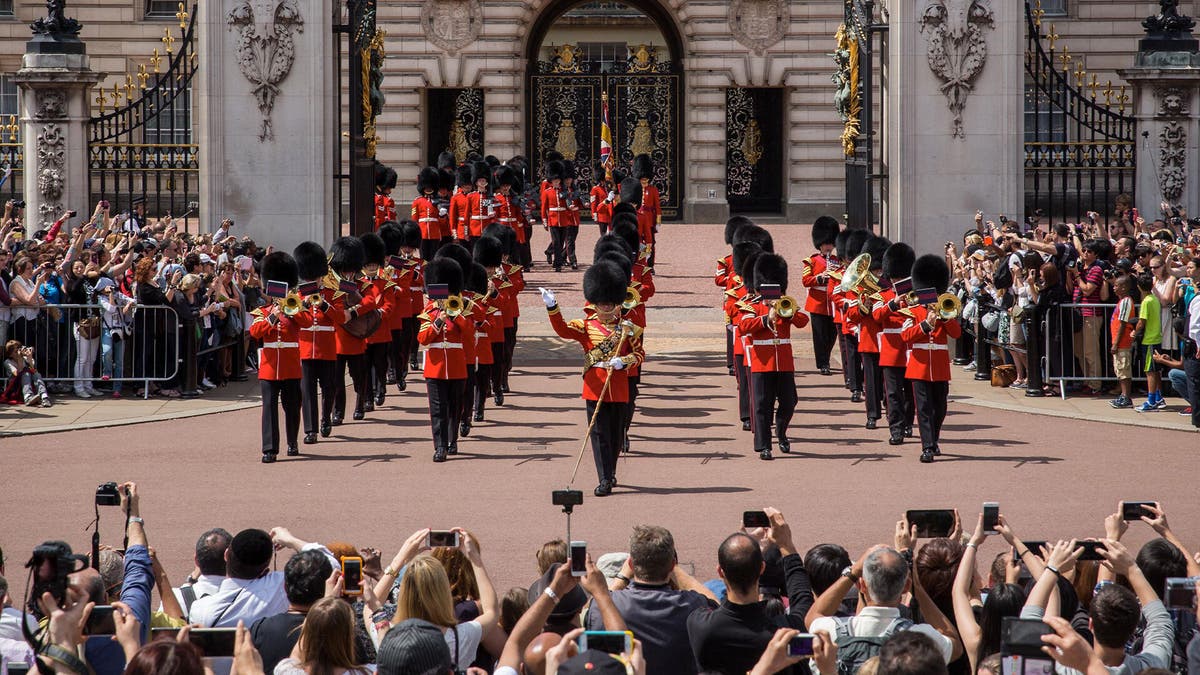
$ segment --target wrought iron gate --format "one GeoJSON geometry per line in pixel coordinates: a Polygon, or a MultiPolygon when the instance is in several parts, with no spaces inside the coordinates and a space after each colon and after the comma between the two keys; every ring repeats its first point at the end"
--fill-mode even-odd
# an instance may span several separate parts
{"type": "Polygon", "coordinates": [[[1041,209],[1044,219],[1082,221],[1087,211],[1096,211],[1106,220],[1113,212],[1116,195],[1134,191],[1136,162],[1136,118],[1126,112],[1131,101],[1124,85],[1114,91],[1111,82],[1100,84],[1095,74],[1088,78],[1081,61],[1076,61],[1066,48],[1055,49],[1059,37],[1050,23],[1048,34],[1044,35],[1040,0],[1034,6],[1026,1],[1027,31],[1026,74],[1025,205],[1028,215],[1041,209]]]}
{"type": "Polygon", "coordinates": [[[477,88],[431,88],[426,90],[427,105],[426,130],[427,165],[436,166],[437,156],[444,151],[454,152],[457,164],[462,164],[469,153],[474,152],[484,155],[484,132],[485,124],[484,90],[477,88]]]}
{"type": "Polygon", "coordinates": [[[110,201],[113,212],[129,211],[134,198],[145,198],[147,215],[180,214],[193,209],[198,198],[198,145],[192,135],[192,82],[198,67],[195,37],[196,6],[188,13],[180,2],[178,14],[178,38],[171,28],[164,28],[163,54],[156,48],[148,64],[140,65],[137,75],[127,74],[124,83],[113,86],[111,90],[97,89],[95,100],[99,114],[90,119],[88,127],[89,185],[92,203],[104,198],[110,201]]]}
{"type": "Polygon", "coordinates": [[[534,176],[542,176],[545,153],[555,150],[575,162],[580,182],[591,185],[599,155],[602,93],[608,95],[615,165],[627,171],[636,155],[649,153],[655,164],[653,183],[660,191],[664,219],[674,219],[680,216],[683,193],[681,166],[684,154],[681,139],[681,74],[676,63],[659,59],[657,49],[643,45],[631,48],[627,62],[603,65],[582,60],[580,50],[572,45],[563,45],[551,61],[536,62],[528,88],[528,135],[534,176]]]}
{"type": "Polygon", "coordinates": [[[875,110],[883,110],[886,87],[875,83],[876,72],[882,72],[887,51],[887,24],[877,20],[876,0],[844,0],[844,21],[838,30],[834,55],[838,68],[833,78],[836,89],[834,105],[845,125],[841,139],[845,158],[846,193],[846,223],[848,227],[872,229],[881,219],[877,212],[882,186],[886,185],[887,175],[880,155],[876,151],[876,147],[885,143],[886,125],[876,122],[875,110]]]}
{"type": "Polygon", "coordinates": [[[778,213],[782,211],[783,195],[783,90],[778,88],[751,88],[736,87],[726,89],[726,193],[731,212],[752,213],[778,213]]]}

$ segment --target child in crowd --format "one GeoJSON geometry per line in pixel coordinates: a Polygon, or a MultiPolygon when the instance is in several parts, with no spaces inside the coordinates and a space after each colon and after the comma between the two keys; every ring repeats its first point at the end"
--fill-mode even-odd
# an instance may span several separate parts
{"type": "Polygon", "coordinates": [[[4,371],[9,381],[4,393],[4,399],[14,402],[18,400],[29,406],[40,405],[44,408],[51,407],[51,399],[44,380],[38,373],[33,348],[25,346],[18,340],[9,340],[5,345],[4,371]]]}
{"type": "Polygon", "coordinates": [[[1114,408],[1121,409],[1133,408],[1132,391],[1133,333],[1136,322],[1133,315],[1132,278],[1126,275],[1116,279],[1112,287],[1119,301],[1112,313],[1110,324],[1111,341],[1110,352],[1112,356],[1114,372],[1119,381],[1121,394],[1109,404],[1114,408]]]}
{"type": "Polygon", "coordinates": [[[1145,371],[1148,395],[1147,401],[1134,409],[1139,412],[1149,412],[1167,407],[1161,392],[1161,375],[1153,359],[1154,349],[1161,344],[1161,306],[1153,291],[1154,278],[1150,275],[1145,274],[1138,277],[1137,284],[1142,296],[1134,338],[1140,337],[1138,359],[1145,371]]]}

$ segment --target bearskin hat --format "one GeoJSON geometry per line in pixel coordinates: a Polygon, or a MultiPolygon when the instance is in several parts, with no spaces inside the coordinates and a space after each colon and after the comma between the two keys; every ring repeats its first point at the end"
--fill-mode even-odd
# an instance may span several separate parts
{"type": "Polygon", "coordinates": [[[634,159],[632,169],[632,176],[637,179],[652,179],[654,172],[654,164],[649,154],[639,154],[634,159]]]}
{"type": "Polygon", "coordinates": [[[490,276],[487,270],[482,264],[475,262],[468,271],[466,280],[464,285],[466,289],[477,294],[482,295],[487,293],[490,276]]]}
{"type": "Polygon", "coordinates": [[[613,181],[614,185],[620,185],[628,176],[627,172],[619,168],[614,168],[612,171],[613,181]]]}
{"type": "Polygon", "coordinates": [[[593,169],[594,180],[598,183],[605,178],[607,174],[607,170],[603,162],[597,162],[593,169]]]}
{"type": "Polygon", "coordinates": [[[403,243],[402,235],[398,223],[388,221],[384,223],[377,232],[385,244],[385,255],[397,255],[403,243]]]}
{"type": "Polygon", "coordinates": [[[480,180],[487,180],[489,190],[492,186],[492,174],[491,169],[485,161],[474,162],[471,166],[472,176],[471,181],[472,187],[480,180]]]}
{"type": "Polygon", "coordinates": [[[481,237],[474,243],[473,252],[473,257],[474,261],[479,263],[486,267],[497,267],[502,263],[503,243],[499,240],[493,237],[485,235],[481,237]]]}
{"type": "Polygon", "coordinates": [[[455,182],[457,186],[469,186],[473,184],[472,179],[472,166],[464,164],[455,168],[455,182]]]}
{"type": "Polygon", "coordinates": [[[625,241],[618,237],[611,235],[606,235],[598,239],[593,249],[593,260],[597,259],[606,252],[618,252],[632,262],[633,258],[633,253],[625,241]]]}
{"type": "Polygon", "coordinates": [[[872,236],[863,247],[862,252],[870,255],[870,259],[869,270],[878,270],[882,269],[884,256],[886,252],[891,245],[890,241],[884,237],[878,236],[872,236]]]}
{"type": "Polygon", "coordinates": [[[409,248],[419,248],[422,239],[419,225],[415,222],[411,220],[405,220],[398,222],[398,228],[401,235],[401,246],[409,248]]]}
{"type": "Polygon", "coordinates": [[[605,261],[596,262],[586,270],[583,279],[583,291],[585,299],[591,304],[621,304],[625,299],[629,278],[617,263],[605,261]]]}
{"type": "Polygon", "coordinates": [[[461,244],[457,242],[450,242],[439,248],[434,258],[448,258],[454,260],[462,270],[467,270],[474,261],[470,252],[461,244]]]}
{"type": "Polygon", "coordinates": [[[637,207],[631,203],[622,201],[618,201],[613,207],[613,222],[616,222],[617,218],[623,214],[632,216],[635,223],[637,219],[637,207]]]}
{"type": "Polygon", "coordinates": [[[308,281],[322,279],[328,272],[328,263],[325,250],[319,243],[307,241],[298,245],[293,252],[293,257],[297,264],[299,278],[308,281]]]}
{"type": "Polygon", "coordinates": [[[844,258],[847,262],[852,260],[863,252],[863,248],[872,235],[867,229],[853,229],[847,237],[846,250],[846,254],[844,258]]]}
{"type": "Polygon", "coordinates": [[[911,272],[916,257],[913,248],[904,242],[897,242],[889,246],[883,257],[883,275],[888,279],[894,281],[906,278],[911,272]]]}
{"type": "Polygon", "coordinates": [[[552,181],[556,179],[561,180],[565,179],[566,171],[564,163],[560,160],[552,160],[546,163],[546,178],[548,181],[552,181]]]}
{"type": "Polygon", "coordinates": [[[632,277],[632,264],[631,260],[617,249],[613,248],[607,250],[594,259],[594,264],[601,263],[614,263],[620,268],[625,276],[627,285],[632,277]]]}
{"type": "Polygon", "coordinates": [[[614,219],[611,227],[610,234],[622,240],[628,247],[631,253],[637,253],[640,249],[640,239],[636,222],[636,218],[623,218],[619,220],[614,219]]]}
{"type": "Polygon", "coordinates": [[[763,250],[761,246],[754,242],[740,242],[733,245],[733,265],[735,274],[744,278],[744,266],[747,259],[753,255],[761,254],[763,250]]]}
{"type": "Polygon", "coordinates": [[[735,215],[728,219],[725,225],[724,236],[724,240],[726,244],[732,246],[735,233],[742,227],[748,225],[754,225],[753,221],[748,217],[741,215],[735,215]]]}
{"type": "Polygon", "coordinates": [[[482,154],[477,151],[473,150],[468,152],[465,158],[465,163],[470,164],[474,162],[483,160],[482,154]]]}
{"type": "Polygon", "coordinates": [[[848,229],[842,229],[835,237],[834,244],[837,256],[842,259],[849,261],[846,255],[849,237],[852,231],[848,229]]]}
{"type": "Polygon", "coordinates": [[[759,249],[751,252],[745,259],[742,264],[742,272],[740,275],[744,286],[749,289],[755,289],[757,262],[763,256],[768,254],[759,249]]]}
{"type": "Polygon", "coordinates": [[[823,245],[834,244],[837,236],[840,230],[840,225],[836,219],[828,215],[824,215],[817,218],[813,224],[811,233],[813,246],[818,249],[823,245]]]}
{"type": "Polygon", "coordinates": [[[375,184],[377,188],[395,188],[398,180],[397,174],[395,170],[377,161],[375,165],[375,184]]]}
{"type": "Polygon", "coordinates": [[[436,168],[440,169],[444,169],[448,168],[452,169],[458,165],[457,159],[454,153],[448,150],[442,152],[438,155],[436,168]]]}
{"type": "Polygon", "coordinates": [[[276,251],[264,257],[261,264],[261,277],[265,281],[285,282],[290,289],[296,287],[299,283],[298,267],[295,259],[288,253],[281,251],[276,251]]]}
{"type": "Polygon", "coordinates": [[[911,276],[914,289],[935,288],[940,294],[948,290],[950,279],[950,271],[944,257],[934,254],[925,254],[916,259],[911,269],[911,276]]]}
{"type": "Polygon", "coordinates": [[[515,171],[511,168],[507,166],[500,166],[495,169],[493,176],[495,186],[501,186],[506,185],[511,187],[516,185],[519,182],[515,171]]]}
{"type": "Polygon", "coordinates": [[[417,179],[417,187],[419,193],[423,194],[428,190],[437,191],[440,181],[440,172],[434,167],[426,167],[420,170],[417,179]]]}
{"type": "Polygon", "coordinates": [[[365,256],[365,264],[374,264],[382,266],[385,264],[386,252],[386,246],[383,240],[379,234],[373,232],[369,232],[360,236],[364,248],[365,256]]]}
{"type": "Polygon", "coordinates": [[[764,253],[756,257],[753,266],[753,287],[757,289],[769,284],[778,284],[782,293],[786,293],[788,281],[788,268],[786,260],[782,256],[772,253],[764,253]]]}
{"type": "Polygon", "coordinates": [[[489,165],[490,169],[500,165],[500,160],[496,156],[489,154],[484,157],[484,162],[489,165]]]}
{"type": "Polygon", "coordinates": [[[751,224],[741,227],[736,231],[732,240],[734,245],[743,242],[753,242],[757,244],[767,252],[774,253],[773,239],[768,231],[760,226],[751,224]]]}
{"type": "Polygon", "coordinates": [[[574,162],[570,160],[563,160],[564,174],[564,179],[573,179],[577,178],[577,170],[574,162]]]}
{"type": "Polygon", "coordinates": [[[635,205],[640,205],[642,201],[642,186],[636,179],[630,178],[625,178],[620,185],[620,202],[635,205]]]}
{"type": "Polygon", "coordinates": [[[450,257],[438,256],[427,264],[425,270],[426,284],[445,284],[448,288],[450,294],[455,295],[461,294],[464,284],[463,268],[456,260],[450,257]]]}
{"type": "Polygon", "coordinates": [[[557,161],[561,161],[565,158],[561,153],[555,150],[548,150],[545,154],[544,159],[546,162],[557,161]]]}
{"type": "Polygon", "coordinates": [[[329,268],[344,277],[354,276],[360,273],[365,263],[366,252],[363,243],[359,238],[350,236],[343,236],[334,241],[329,250],[329,268]]]}
{"type": "Polygon", "coordinates": [[[498,223],[494,223],[487,226],[483,231],[483,235],[498,240],[501,244],[502,254],[506,254],[511,257],[515,255],[517,251],[517,243],[515,230],[506,225],[498,223]]]}
{"type": "Polygon", "coordinates": [[[453,192],[456,186],[455,183],[455,176],[454,172],[450,170],[442,169],[439,173],[438,189],[447,191],[448,192],[453,192]]]}

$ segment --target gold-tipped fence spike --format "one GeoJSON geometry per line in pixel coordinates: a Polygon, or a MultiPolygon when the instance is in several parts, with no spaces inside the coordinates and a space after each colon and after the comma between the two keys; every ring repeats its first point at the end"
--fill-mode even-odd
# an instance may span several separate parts
{"type": "Polygon", "coordinates": [[[1098,86],[1098,78],[1097,74],[1093,72],[1091,75],[1090,81],[1087,87],[1090,89],[1091,97],[1094,101],[1097,95],[1098,86]]]}
{"type": "Polygon", "coordinates": [[[1113,89],[1111,80],[1108,80],[1105,88],[1102,92],[1105,98],[1106,105],[1111,106],[1113,97],[1115,93],[1113,89]]]}
{"type": "Polygon", "coordinates": [[[160,67],[162,59],[158,48],[154,48],[152,57],[150,59],[150,63],[152,67],[155,74],[158,74],[160,71],[160,67]]]}
{"type": "Polygon", "coordinates": [[[1057,34],[1055,28],[1055,24],[1051,22],[1049,34],[1047,35],[1047,39],[1049,43],[1049,48],[1051,53],[1053,53],[1055,49],[1056,42],[1060,39],[1060,35],[1057,34]]]}
{"type": "Polygon", "coordinates": [[[95,100],[100,112],[103,113],[106,107],[108,99],[107,95],[102,88],[100,88],[96,97],[95,100]]]}
{"type": "Polygon", "coordinates": [[[175,39],[173,35],[171,35],[169,28],[164,28],[164,36],[160,39],[165,46],[165,53],[170,56],[173,52],[173,46],[175,39]]]}
{"type": "Polygon", "coordinates": [[[147,72],[147,68],[145,64],[140,64],[138,68],[137,78],[139,82],[139,87],[143,90],[147,89],[147,84],[149,77],[149,73],[147,72]]]}
{"type": "Polygon", "coordinates": [[[186,30],[189,15],[183,2],[179,2],[178,5],[178,10],[174,16],[179,20],[179,26],[181,30],[186,30]]]}

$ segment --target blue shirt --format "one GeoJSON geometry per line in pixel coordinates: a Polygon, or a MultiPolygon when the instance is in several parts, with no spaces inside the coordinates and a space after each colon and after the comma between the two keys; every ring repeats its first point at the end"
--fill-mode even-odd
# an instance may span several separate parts
{"type": "MultiPolygon", "coordinates": [[[[141,626],[141,642],[146,643],[149,632],[151,617],[151,594],[154,584],[152,566],[147,547],[143,545],[135,545],[128,548],[124,557],[124,575],[120,600],[128,606],[141,626]]],[[[119,644],[112,640],[110,636],[97,636],[88,639],[85,646],[86,659],[96,675],[120,675],[124,672],[126,664],[123,652],[119,644]]]]}

